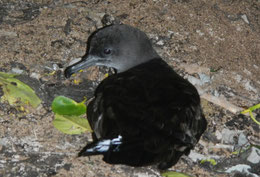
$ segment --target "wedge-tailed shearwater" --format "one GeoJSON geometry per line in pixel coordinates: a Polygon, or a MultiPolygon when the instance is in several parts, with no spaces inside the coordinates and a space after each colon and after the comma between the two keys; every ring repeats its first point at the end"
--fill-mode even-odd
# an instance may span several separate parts
{"type": "Polygon", "coordinates": [[[116,72],[103,80],[99,85],[95,91],[95,98],[88,104],[87,118],[94,132],[94,141],[86,146],[79,154],[81,156],[88,156],[102,154],[105,162],[112,164],[124,164],[132,166],[137,166],[156,165],[161,170],[166,169],[176,164],[183,154],[189,154],[190,150],[194,147],[207,127],[207,123],[200,104],[200,97],[195,87],[189,82],[176,73],[156,52],[146,34],[138,29],[127,25],[111,25],[98,30],[89,37],[87,53],[80,62],[68,67],[65,71],[65,76],[67,77],[81,69],[87,68],[91,66],[104,66],[113,68],[116,72]]]}

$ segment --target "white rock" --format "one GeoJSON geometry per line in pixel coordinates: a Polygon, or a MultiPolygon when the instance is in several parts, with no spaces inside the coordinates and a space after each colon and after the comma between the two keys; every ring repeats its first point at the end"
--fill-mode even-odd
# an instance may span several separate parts
{"type": "Polygon", "coordinates": [[[33,78],[37,79],[38,81],[40,78],[42,76],[38,73],[33,72],[33,73],[30,74],[30,77],[33,78]]]}
{"type": "Polygon", "coordinates": [[[246,15],[245,14],[240,17],[243,19],[248,25],[249,23],[249,21],[246,15]]]}
{"type": "Polygon", "coordinates": [[[201,80],[196,78],[192,76],[188,76],[187,80],[193,84],[194,85],[199,85],[199,86],[203,85],[202,81],[201,80]]]}
{"type": "Polygon", "coordinates": [[[13,68],[11,69],[12,73],[19,74],[21,74],[25,71],[18,68],[13,68]]]}
{"type": "Polygon", "coordinates": [[[252,147],[251,150],[251,152],[247,159],[247,161],[248,161],[255,164],[260,163],[260,150],[254,147],[252,147]]]}
{"type": "Polygon", "coordinates": [[[165,44],[164,43],[163,40],[159,40],[156,44],[161,46],[165,44]]]}
{"type": "Polygon", "coordinates": [[[240,164],[233,166],[227,169],[226,172],[229,173],[237,171],[238,172],[249,174],[253,176],[254,177],[259,177],[259,176],[253,173],[252,173],[248,171],[252,168],[248,165],[244,164],[240,164]]]}
{"type": "Polygon", "coordinates": [[[59,67],[55,62],[53,65],[53,70],[57,71],[59,68],[59,67]]]}
{"type": "Polygon", "coordinates": [[[200,154],[198,153],[193,150],[191,150],[190,154],[188,156],[192,161],[197,162],[198,160],[209,159],[219,159],[222,157],[214,155],[210,155],[204,156],[206,155],[200,154]]]}
{"type": "Polygon", "coordinates": [[[222,135],[220,131],[219,133],[218,129],[215,133],[216,138],[219,140],[221,140],[222,139],[222,135]]]}
{"type": "Polygon", "coordinates": [[[216,90],[214,90],[213,94],[215,97],[219,97],[220,95],[218,91],[216,90]]]}
{"type": "Polygon", "coordinates": [[[234,141],[234,136],[238,134],[238,132],[236,131],[231,130],[224,128],[221,133],[222,135],[222,141],[225,143],[232,144],[236,143],[234,141]]]}
{"type": "Polygon", "coordinates": [[[238,74],[236,74],[235,77],[234,77],[237,82],[241,82],[242,78],[242,76],[238,74]]]}
{"type": "Polygon", "coordinates": [[[8,162],[5,160],[0,160],[0,162],[1,164],[6,163],[8,162]]]}
{"type": "Polygon", "coordinates": [[[194,151],[191,151],[188,157],[192,159],[192,161],[196,162],[198,160],[206,159],[206,156],[205,156],[194,151]]]}
{"type": "Polygon", "coordinates": [[[199,73],[199,76],[202,83],[203,84],[210,82],[211,80],[209,76],[205,74],[201,73],[199,73]]]}
{"type": "Polygon", "coordinates": [[[238,138],[238,144],[239,146],[243,146],[248,143],[247,137],[243,134],[245,133],[241,133],[238,138]]]}
{"type": "Polygon", "coordinates": [[[0,139],[0,145],[7,146],[11,145],[10,144],[10,140],[8,138],[4,137],[0,139]]]}
{"type": "Polygon", "coordinates": [[[255,69],[259,69],[259,67],[258,66],[254,64],[253,66],[255,69]]]}
{"type": "Polygon", "coordinates": [[[239,31],[241,31],[242,30],[240,26],[236,26],[236,30],[239,31]]]}
{"type": "Polygon", "coordinates": [[[244,72],[245,73],[248,75],[252,75],[252,73],[246,69],[243,70],[244,72]]]}
{"type": "Polygon", "coordinates": [[[170,30],[168,30],[168,32],[169,36],[173,34],[174,34],[174,32],[170,30]]]}
{"type": "Polygon", "coordinates": [[[244,86],[248,91],[252,91],[256,93],[257,93],[257,90],[251,85],[250,81],[247,81],[244,86]]]}

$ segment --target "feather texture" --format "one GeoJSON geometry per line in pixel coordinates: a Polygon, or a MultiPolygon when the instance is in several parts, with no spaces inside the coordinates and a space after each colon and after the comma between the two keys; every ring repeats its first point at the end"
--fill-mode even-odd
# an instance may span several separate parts
{"type": "Polygon", "coordinates": [[[101,83],[96,90],[95,95],[95,99],[89,104],[87,116],[91,126],[96,134],[99,143],[94,143],[96,147],[101,146],[100,142],[104,142],[108,140],[112,140],[119,136],[122,136],[121,143],[117,145],[118,150],[114,152],[115,146],[113,142],[106,151],[95,152],[105,156],[104,160],[109,163],[121,163],[136,166],[151,165],[149,164],[159,163],[162,170],[175,164],[181,155],[189,152],[195,146],[206,127],[206,121],[203,115],[200,105],[200,99],[195,87],[176,73],[161,59],[155,59],[146,63],[139,65],[124,72],[110,76],[101,83]]]}

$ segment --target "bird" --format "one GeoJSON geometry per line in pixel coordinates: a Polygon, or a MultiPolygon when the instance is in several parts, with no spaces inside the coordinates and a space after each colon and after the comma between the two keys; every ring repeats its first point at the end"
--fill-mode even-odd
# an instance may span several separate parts
{"type": "Polygon", "coordinates": [[[69,78],[73,73],[91,66],[103,66],[114,69],[115,73],[107,77],[98,85],[95,91],[93,100],[87,105],[87,118],[93,131],[93,142],[89,143],[79,152],[79,156],[103,155],[103,159],[106,163],[113,164],[122,164],[135,167],[150,166],[155,165],[160,170],[165,170],[175,165],[179,160],[182,155],[188,155],[198,142],[203,133],[207,127],[207,122],[200,103],[200,97],[195,87],[188,81],[175,72],[173,68],[159,56],[145,32],[126,24],[114,24],[99,29],[92,33],[88,39],[86,53],[79,62],[67,67],[64,72],[66,78],[69,78]]]}

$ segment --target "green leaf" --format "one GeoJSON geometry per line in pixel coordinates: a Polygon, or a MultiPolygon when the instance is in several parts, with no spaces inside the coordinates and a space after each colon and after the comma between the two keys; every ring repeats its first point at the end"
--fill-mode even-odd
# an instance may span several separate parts
{"type": "Polygon", "coordinates": [[[213,164],[213,166],[217,164],[217,162],[213,159],[203,159],[203,161],[202,159],[200,163],[202,164],[206,162],[209,162],[212,166],[213,164]]]}
{"type": "Polygon", "coordinates": [[[87,131],[92,131],[89,124],[88,120],[78,116],[86,113],[86,107],[84,103],[86,100],[85,98],[82,102],[78,103],[71,99],[63,96],[57,96],[52,103],[52,111],[56,113],[53,122],[54,127],[66,134],[79,134],[83,133],[87,131]]]}
{"type": "Polygon", "coordinates": [[[33,89],[19,80],[14,77],[18,75],[13,74],[9,74],[1,72],[0,73],[0,92],[2,89],[3,95],[0,99],[2,100],[0,101],[8,101],[9,104],[15,106],[20,105],[18,106],[25,105],[30,105],[34,108],[38,107],[38,106],[41,102],[41,101],[35,93],[33,89]]]}
{"type": "Polygon", "coordinates": [[[63,96],[57,96],[52,103],[52,108],[53,112],[62,115],[74,115],[78,116],[86,113],[86,107],[84,103],[86,100],[86,99],[83,101],[79,103],[78,103],[71,99],[63,96]]]}
{"type": "Polygon", "coordinates": [[[186,174],[172,171],[168,171],[161,174],[163,177],[192,177],[186,174]]]}
{"type": "Polygon", "coordinates": [[[83,133],[87,131],[91,132],[92,131],[88,122],[87,119],[81,117],[75,116],[63,115],[55,114],[55,119],[53,120],[53,124],[55,128],[56,128],[62,132],[66,134],[79,134],[83,133]]]}
{"type": "Polygon", "coordinates": [[[0,73],[0,77],[4,78],[5,79],[12,78],[19,75],[15,74],[12,74],[1,72],[0,73]]]}
{"type": "Polygon", "coordinates": [[[260,125],[260,122],[256,120],[252,112],[253,111],[260,108],[260,103],[258,104],[253,106],[241,112],[241,114],[244,114],[249,113],[250,116],[253,121],[259,125],[260,125]]]}

